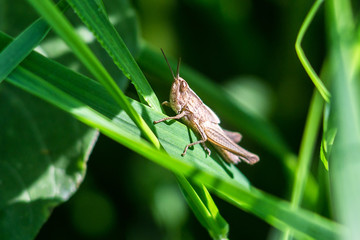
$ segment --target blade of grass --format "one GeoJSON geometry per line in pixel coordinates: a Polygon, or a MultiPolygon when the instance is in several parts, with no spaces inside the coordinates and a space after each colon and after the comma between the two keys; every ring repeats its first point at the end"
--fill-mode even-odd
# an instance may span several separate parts
{"type": "Polygon", "coordinates": [[[186,178],[179,175],[177,175],[177,178],[182,187],[185,196],[188,202],[191,202],[190,206],[202,225],[209,230],[210,235],[215,239],[219,239],[226,240],[228,235],[229,227],[226,221],[222,217],[219,212],[208,191],[206,187],[203,185],[200,187],[194,187],[188,182],[186,178]],[[200,198],[199,193],[203,193],[200,198]],[[204,204],[207,203],[207,205],[204,204]]]}
{"type": "Polygon", "coordinates": [[[336,129],[336,136],[332,148],[329,163],[330,182],[331,186],[335,216],[349,229],[348,234],[341,239],[356,239],[360,238],[360,208],[359,204],[360,198],[360,192],[358,188],[360,177],[359,173],[360,169],[359,159],[360,151],[360,117],[359,66],[359,62],[354,62],[358,58],[356,49],[360,44],[359,38],[356,30],[351,7],[351,1],[344,0],[340,1],[331,0],[326,2],[326,12],[330,54],[331,77],[332,85],[331,91],[333,96],[331,104],[331,108],[329,124],[330,129],[336,129]]]}
{"type": "MultiPolygon", "coordinates": [[[[12,70],[16,68],[35,47],[43,40],[51,28],[46,21],[40,18],[32,24],[16,38],[4,49],[0,53],[0,83],[10,74],[12,70]]],[[[61,11],[65,11],[70,6],[63,0],[57,4],[61,11]]]]}
{"type": "Polygon", "coordinates": [[[159,101],[156,96],[147,80],[132,56],[122,39],[116,31],[112,24],[110,23],[108,18],[104,11],[99,12],[96,1],[68,0],[69,3],[81,19],[94,34],[100,43],[112,58],[115,64],[120,68],[127,78],[131,80],[135,87],[141,100],[145,100],[149,105],[160,112],[162,111],[159,101]]]}
{"type": "MultiPolygon", "coordinates": [[[[306,185],[306,181],[308,177],[310,168],[311,160],[313,156],[320,125],[322,115],[322,111],[324,103],[323,99],[321,97],[317,91],[315,91],[312,98],[306,122],[299,153],[298,163],[296,171],[295,176],[291,198],[291,205],[294,209],[299,208],[304,194],[304,189],[306,185]]],[[[291,239],[290,231],[287,231],[285,235],[284,239],[291,239]]]]}
{"type": "MultiPolygon", "coordinates": [[[[322,100],[318,94],[314,92],[311,102],[304,131],[299,153],[298,161],[291,198],[291,204],[294,209],[299,208],[303,195],[307,177],[309,174],[309,169],[316,142],[317,135],[319,130],[322,111],[324,105],[322,100]]],[[[324,100],[328,102],[330,95],[325,86],[312,67],[305,54],[301,46],[302,40],[316,13],[324,0],[319,0],[314,2],[313,6],[308,13],[300,29],[296,40],[295,47],[298,57],[304,68],[324,100]]],[[[283,239],[292,239],[290,230],[285,232],[283,239]]]]}
{"type": "Polygon", "coordinates": [[[107,90],[121,107],[126,111],[135,123],[142,131],[145,137],[156,146],[160,148],[160,143],[149,127],[137,112],[131,107],[124,94],[117,86],[115,82],[96,57],[76,33],[71,25],[51,1],[47,0],[28,0],[32,5],[63,39],[75,53],[79,59],[96,78],[99,82],[103,84],[107,90]]]}
{"type": "Polygon", "coordinates": [[[329,102],[329,100],[331,96],[329,92],[315,71],[312,67],[305,54],[303,49],[302,48],[301,44],[305,34],[312,21],[315,16],[316,13],[320,7],[324,0],[316,0],[307,15],[303,23],[302,24],[298,33],[295,45],[296,52],[300,61],[308,75],[313,82],[315,86],[322,96],[326,102],[329,102]]]}

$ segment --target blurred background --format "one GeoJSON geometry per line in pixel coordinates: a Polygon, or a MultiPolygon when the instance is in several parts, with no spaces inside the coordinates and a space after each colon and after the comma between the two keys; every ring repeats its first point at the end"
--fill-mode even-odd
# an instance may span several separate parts
{"type": "MultiPolygon", "coordinates": [[[[110,18],[118,19],[129,16],[136,17],[135,21],[130,22],[137,28],[133,36],[121,36],[132,45],[131,38],[139,38],[139,44],[147,43],[157,49],[163,48],[168,56],[175,58],[181,57],[183,62],[224,87],[250,112],[268,120],[275,125],[295,154],[298,150],[308,107],[313,89],[313,85],[298,61],[294,47],[296,36],[301,24],[313,1],[306,0],[142,0],[103,0],[110,18]],[[126,11],[119,15],[120,9],[129,3],[134,11],[126,11]]],[[[66,203],[56,208],[36,239],[207,239],[209,235],[196,219],[187,205],[172,173],[142,158],[104,136],[100,136],[88,163],[87,176],[76,194],[66,203]]],[[[261,162],[254,166],[237,165],[255,187],[284,199],[289,199],[288,187],[293,183],[288,181],[283,165],[280,160],[256,144],[257,140],[244,136],[244,142],[247,147],[261,156],[261,162]]],[[[266,239],[277,233],[268,224],[214,196],[220,212],[230,225],[230,239],[266,239]]],[[[25,0],[0,0],[0,30],[14,37],[38,17],[25,0]]],[[[321,8],[310,28],[303,44],[306,53],[315,70],[319,71],[325,50],[323,13],[321,8]]],[[[161,101],[168,100],[170,83],[144,72],[161,101]]],[[[52,49],[50,57],[69,66],[68,58],[74,58],[71,54],[58,54],[52,49]]],[[[127,88],[127,95],[136,98],[136,93],[130,84],[120,78],[119,83],[122,88],[127,88]]],[[[74,25],[79,24],[79,20],[71,9],[66,13],[74,25]]],[[[50,40],[61,46],[61,42],[52,33],[43,44],[43,49],[50,40]]],[[[109,61],[98,45],[92,43],[99,52],[99,56],[104,58],[104,62],[109,61]]],[[[224,121],[226,128],[239,131],[224,121]]],[[[135,49],[133,52],[136,57],[139,52],[135,49]]],[[[82,70],[74,63],[73,68],[82,70]]]]}

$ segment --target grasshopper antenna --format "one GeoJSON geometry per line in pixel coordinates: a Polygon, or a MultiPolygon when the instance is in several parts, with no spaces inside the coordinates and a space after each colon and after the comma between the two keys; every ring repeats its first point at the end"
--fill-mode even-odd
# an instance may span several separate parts
{"type": "MultiPolygon", "coordinates": [[[[174,79],[175,79],[175,76],[172,69],[166,56],[162,48],[160,48],[164,57],[171,72],[174,79]]],[[[179,76],[179,74],[177,71],[177,76],[179,76]]]]}
{"type": "Polygon", "coordinates": [[[179,58],[177,68],[177,78],[179,78],[179,72],[181,60],[181,58],[179,58]]]}

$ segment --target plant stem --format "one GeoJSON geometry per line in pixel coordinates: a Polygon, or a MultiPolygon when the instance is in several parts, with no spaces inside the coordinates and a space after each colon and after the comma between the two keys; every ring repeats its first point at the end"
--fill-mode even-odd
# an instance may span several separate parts
{"type": "MultiPolygon", "coordinates": [[[[314,151],[315,147],[321,120],[324,101],[318,91],[314,90],[313,96],[311,102],[310,107],[307,118],[304,132],[301,143],[298,160],[298,165],[295,174],[293,189],[291,199],[291,206],[295,209],[299,207],[303,196],[305,187],[309,174],[309,170],[311,161],[314,151]]],[[[288,229],[285,234],[284,239],[291,239],[291,234],[288,229]]]]}

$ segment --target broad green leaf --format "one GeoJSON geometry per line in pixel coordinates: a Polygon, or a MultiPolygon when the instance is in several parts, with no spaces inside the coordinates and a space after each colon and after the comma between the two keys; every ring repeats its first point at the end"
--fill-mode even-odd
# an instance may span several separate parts
{"type": "MultiPolygon", "coordinates": [[[[248,182],[236,167],[227,165],[214,153],[210,158],[206,156],[201,146],[197,146],[184,157],[179,156],[189,141],[189,132],[184,125],[176,121],[157,125],[153,128],[158,135],[161,143],[169,154],[155,148],[140,137],[140,132],[124,111],[120,109],[106,92],[99,84],[66,69],[36,54],[31,54],[28,59],[24,61],[23,68],[19,67],[9,76],[8,81],[48,101],[73,115],[90,126],[98,128],[102,132],[120,143],[162,166],[169,169],[178,174],[182,174],[192,179],[199,184],[204,184],[221,197],[237,206],[258,216],[272,225],[283,230],[288,227],[294,231],[295,236],[302,237],[311,237],[321,239],[334,239],[339,235],[341,230],[338,225],[313,213],[299,209],[294,211],[289,204],[249,186],[248,182]],[[48,73],[55,71],[59,74],[55,76],[48,73]]],[[[156,111],[135,101],[131,101],[133,106],[149,124],[153,121],[165,116],[156,111]]],[[[195,135],[190,131],[190,139],[195,139],[195,135]]]]}
{"type": "MultiPolygon", "coordinates": [[[[0,119],[0,127],[7,130],[0,132],[0,180],[1,184],[0,191],[0,239],[32,239],[49,216],[52,208],[65,201],[76,191],[84,176],[89,153],[97,136],[97,131],[90,129],[52,106],[8,85],[2,85],[0,92],[0,106],[1,116],[7,116],[0,119]],[[62,127],[58,128],[58,122],[62,122],[62,127]]],[[[39,43],[51,29],[44,20],[39,19],[23,32],[0,53],[1,79],[6,77],[39,43]]],[[[67,7],[63,0],[60,5],[64,11],[67,7]]]]}
{"type": "MultiPolygon", "coordinates": [[[[109,21],[108,16],[102,11],[98,11],[99,7],[95,0],[86,1],[72,0],[68,0],[69,3],[89,29],[94,33],[100,43],[106,50],[112,58],[114,62],[133,83],[138,93],[139,97],[149,104],[153,108],[161,111],[160,103],[148,82],[137,64],[122,39],[109,21]]],[[[129,6],[129,2],[124,6],[118,6],[123,7],[129,11],[134,11],[129,6]]]]}
{"type": "Polygon", "coordinates": [[[0,134],[0,239],[5,240],[9,239],[29,240],[34,238],[42,225],[48,218],[53,208],[68,199],[78,188],[84,177],[87,160],[98,132],[89,128],[62,111],[37,98],[5,83],[0,88],[0,126],[2,130],[0,134]]]}
{"type": "Polygon", "coordinates": [[[333,96],[330,105],[329,129],[333,129],[336,133],[329,160],[330,183],[332,190],[334,211],[336,216],[348,229],[348,235],[344,236],[343,239],[360,239],[360,205],[359,207],[360,197],[359,185],[360,179],[360,164],[359,160],[360,152],[360,108],[359,75],[360,71],[359,52],[360,41],[358,33],[354,23],[354,19],[352,14],[351,1],[345,0],[332,0],[326,2],[326,12],[327,16],[331,72],[330,78],[332,85],[331,92],[333,96]]]}

